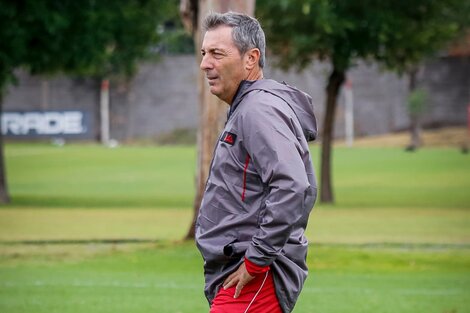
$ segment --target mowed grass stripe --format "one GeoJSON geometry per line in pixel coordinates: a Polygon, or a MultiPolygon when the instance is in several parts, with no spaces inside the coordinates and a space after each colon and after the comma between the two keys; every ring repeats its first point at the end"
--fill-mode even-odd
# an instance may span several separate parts
{"type": "MultiPolygon", "coordinates": [[[[161,313],[180,313],[208,312],[208,305],[202,294],[203,283],[202,260],[193,243],[169,244],[132,252],[116,252],[87,259],[69,261],[53,260],[45,263],[35,259],[15,265],[8,263],[0,263],[0,309],[4,312],[13,313],[25,311],[46,312],[57,310],[61,312],[112,312],[122,311],[143,312],[150,310],[161,313]]],[[[470,300],[466,295],[470,284],[467,267],[457,261],[459,258],[469,263],[469,251],[451,251],[399,253],[386,250],[366,250],[335,247],[312,247],[308,259],[310,273],[294,313],[305,313],[316,311],[331,313],[350,312],[402,312],[409,313],[446,312],[453,310],[466,313],[470,300]]]]}
{"type": "Polygon", "coordinates": [[[12,144],[6,146],[7,167],[13,206],[52,207],[124,207],[147,207],[151,208],[180,207],[190,207],[194,193],[195,153],[194,147],[121,147],[114,149],[93,145],[71,145],[62,148],[42,145],[24,145],[12,144]],[[58,153],[46,153],[50,150],[58,153]],[[35,155],[35,151],[43,152],[35,155]],[[24,151],[30,151],[30,155],[24,151]]]}
{"type": "MultiPolygon", "coordinates": [[[[192,214],[191,210],[169,209],[111,209],[46,209],[16,208],[0,210],[0,241],[5,241],[90,240],[181,240],[185,236],[191,222],[192,214]]],[[[315,209],[311,215],[306,235],[312,243],[340,243],[353,244],[376,243],[448,244],[470,244],[470,215],[467,209],[448,209],[430,208],[426,210],[418,210],[402,208],[355,208],[341,209],[320,207],[315,209]]]]}
{"type": "Polygon", "coordinates": [[[0,241],[49,240],[85,240],[118,239],[174,240],[183,238],[191,222],[191,212],[187,210],[167,209],[154,210],[150,209],[118,209],[114,210],[106,209],[42,209],[38,210],[29,208],[23,209],[0,209],[0,241]]]}
{"type": "MultiPolygon", "coordinates": [[[[92,145],[68,145],[62,148],[42,145],[7,144],[5,149],[9,184],[13,202],[9,207],[29,206],[33,207],[94,208],[136,208],[191,208],[194,197],[194,183],[196,160],[196,150],[194,146],[180,147],[121,147],[113,149],[92,145]]],[[[437,149],[423,149],[411,154],[396,148],[349,148],[340,147],[333,150],[333,182],[338,207],[365,208],[389,207],[438,208],[470,208],[470,156],[459,153],[456,149],[443,148],[437,149]]],[[[320,150],[315,144],[311,148],[313,161],[318,174],[320,150]]]]}

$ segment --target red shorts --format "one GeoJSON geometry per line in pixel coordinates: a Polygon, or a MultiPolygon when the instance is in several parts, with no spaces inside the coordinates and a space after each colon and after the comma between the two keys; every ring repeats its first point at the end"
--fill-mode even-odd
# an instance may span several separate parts
{"type": "Polygon", "coordinates": [[[233,298],[236,286],[233,286],[225,290],[221,288],[214,299],[209,313],[282,313],[275,291],[275,288],[272,276],[271,271],[256,275],[254,279],[244,286],[239,297],[235,299],[233,298]]]}

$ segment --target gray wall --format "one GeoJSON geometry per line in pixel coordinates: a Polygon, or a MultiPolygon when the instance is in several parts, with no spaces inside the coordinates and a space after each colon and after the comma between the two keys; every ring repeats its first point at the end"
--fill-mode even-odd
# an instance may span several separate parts
{"type": "Polygon", "coordinates": [[[421,74],[423,82],[423,86],[428,92],[430,96],[429,108],[424,117],[425,124],[438,126],[442,125],[459,124],[465,124],[466,118],[467,106],[470,106],[470,57],[465,58],[452,58],[444,59],[444,62],[437,60],[429,61],[421,74]]]}
{"type": "MultiPolygon", "coordinates": [[[[111,137],[120,140],[151,139],[178,129],[196,129],[198,120],[198,111],[197,78],[198,68],[194,56],[170,56],[155,64],[146,63],[141,65],[139,72],[131,82],[112,82],[110,99],[111,117],[111,137]]],[[[358,62],[347,74],[352,82],[354,97],[355,131],[357,135],[367,135],[380,134],[405,129],[409,122],[406,109],[407,90],[408,86],[407,78],[381,70],[375,63],[358,62]]],[[[10,88],[4,102],[4,111],[78,109],[87,111],[92,115],[93,131],[89,134],[90,139],[97,138],[99,129],[99,83],[90,79],[86,80],[63,77],[50,78],[32,77],[22,72],[18,72],[19,84],[10,88]]],[[[466,123],[466,108],[470,101],[470,58],[439,58],[426,63],[419,75],[419,84],[427,91],[429,102],[423,120],[425,126],[462,125],[466,123]]],[[[293,71],[283,72],[268,65],[265,71],[265,77],[283,80],[311,94],[314,100],[318,120],[321,128],[324,109],[325,89],[330,68],[326,63],[315,63],[300,73],[293,71]]],[[[344,136],[344,100],[341,94],[337,112],[335,133],[338,138],[344,136]]]]}
{"type": "MultiPolygon", "coordinates": [[[[347,77],[352,81],[354,100],[355,133],[360,136],[380,134],[407,129],[409,122],[407,110],[408,80],[406,76],[400,77],[396,74],[379,68],[377,64],[359,61],[349,70],[347,77]]],[[[418,85],[426,91],[428,100],[427,107],[422,119],[424,127],[434,127],[452,125],[464,125],[467,120],[466,115],[467,105],[470,105],[470,58],[441,58],[427,62],[418,75],[418,85]]],[[[331,69],[329,65],[324,63],[316,63],[300,73],[293,71],[283,72],[276,69],[268,68],[265,76],[280,80],[284,80],[290,84],[308,92],[313,97],[320,126],[323,124],[323,117],[325,105],[325,92],[329,73],[331,69]]],[[[340,137],[344,136],[344,91],[340,94],[336,118],[335,136],[340,137]]]]}
{"type": "Polygon", "coordinates": [[[195,58],[187,56],[166,57],[162,62],[155,64],[142,64],[138,74],[128,85],[120,84],[111,90],[111,110],[113,114],[111,124],[111,132],[113,138],[129,140],[140,138],[151,138],[180,129],[197,129],[198,113],[197,76],[197,68],[195,58]]]}

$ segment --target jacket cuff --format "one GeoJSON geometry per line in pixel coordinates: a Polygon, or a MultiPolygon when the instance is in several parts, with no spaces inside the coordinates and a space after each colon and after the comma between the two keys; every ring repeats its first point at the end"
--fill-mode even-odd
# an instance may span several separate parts
{"type": "Polygon", "coordinates": [[[250,261],[245,257],[244,260],[245,266],[247,271],[251,276],[255,276],[258,274],[264,273],[270,270],[270,266],[260,266],[250,261]]]}

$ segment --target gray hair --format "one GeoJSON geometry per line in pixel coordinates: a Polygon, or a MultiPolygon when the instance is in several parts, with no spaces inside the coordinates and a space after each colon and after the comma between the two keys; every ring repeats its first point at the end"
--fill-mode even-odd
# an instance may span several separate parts
{"type": "Polygon", "coordinates": [[[232,27],[232,40],[242,56],[250,49],[256,48],[260,50],[260,55],[259,64],[260,68],[263,68],[265,64],[265,49],[266,45],[265,40],[265,35],[260,24],[256,19],[244,14],[233,12],[228,12],[226,13],[210,13],[205,19],[203,25],[204,32],[205,31],[211,30],[223,25],[232,27]]]}

